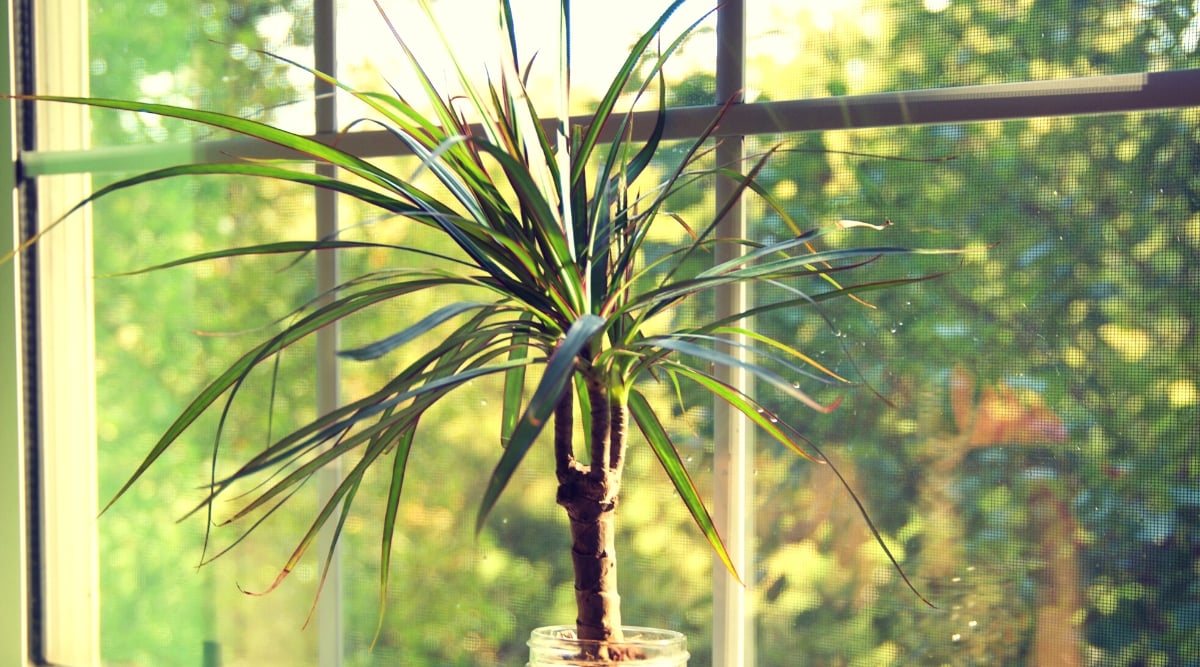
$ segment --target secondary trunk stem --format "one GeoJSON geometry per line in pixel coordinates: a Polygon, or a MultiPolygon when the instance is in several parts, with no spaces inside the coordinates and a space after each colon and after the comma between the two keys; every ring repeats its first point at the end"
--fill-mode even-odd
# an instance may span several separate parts
{"type": "Polygon", "coordinates": [[[586,387],[591,404],[592,433],[590,471],[592,477],[598,479],[607,474],[611,466],[611,453],[609,448],[610,436],[610,401],[604,386],[598,378],[588,378],[586,387]]]}
{"type": "Polygon", "coordinates": [[[575,460],[572,441],[574,424],[572,391],[570,382],[568,382],[566,390],[555,409],[554,428],[554,444],[556,475],[560,483],[567,477],[575,460]]]}

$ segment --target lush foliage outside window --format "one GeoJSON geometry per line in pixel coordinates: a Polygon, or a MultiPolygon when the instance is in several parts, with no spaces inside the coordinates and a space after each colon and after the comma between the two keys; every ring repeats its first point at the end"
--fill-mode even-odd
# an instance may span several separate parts
{"type": "MultiPolygon", "coordinates": [[[[758,456],[757,567],[748,576],[757,597],[759,664],[776,666],[803,654],[809,664],[1193,664],[1200,660],[1200,613],[1195,604],[1200,481],[1194,448],[1200,400],[1197,335],[1200,235],[1200,111],[832,132],[754,139],[791,148],[765,180],[797,217],[818,226],[835,220],[892,221],[896,245],[994,246],[942,280],[867,298],[877,309],[854,305],[824,310],[833,327],[807,309],[769,322],[838,373],[866,382],[833,415],[811,418],[809,434],[845,471],[915,582],[941,609],[924,609],[894,576],[847,499],[822,470],[763,446],[758,456]]],[[[441,416],[447,447],[413,463],[384,634],[368,654],[377,611],[373,532],[349,526],[347,608],[351,664],[516,665],[528,627],[569,618],[564,523],[548,507],[549,483],[517,478],[478,541],[471,534],[478,489],[454,467],[491,468],[499,435],[477,432],[477,411],[490,408],[498,388],[482,383],[441,416]]],[[[863,3],[838,11],[786,3],[750,16],[752,100],[1197,67],[1198,17],[1191,2],[1015,3],[863,3]]],[[[226,664],[313,664],[314,632],[301,630],[317,580],[315,564],[270,598],[245,599],[236,586],[254,590],[270,583],[290,544],[270,544],[269,534],[294,535],[310,517],[285,516],[255,544],[194,572],[202,525],[170,523],[196,500],[188,485],[207,471],[207,443],[198,442],[196,457],[154,474],[100,522],[105,664],[193,665],[219,650],[226,664]]],[[[239,346],[227,335],[266,324],[312,294],[311,270],[260,261],[210,265],[147,278],[105,278],[97,283],[102,501],[117,487],[187,396],[239,346]],[[228,284],[242,280],[235,294],[216,294],[206,283],[228,284]]],[[[91,3],[92,93],[162,99],[263,117],[295,111],[278,105],[312,94],[252,48],[305,50],[313,39],[309,4],[217,2],[91,3]]],[[[234,181],[159,183],[97,204],[97,272],[121,271],[241,239],[312,236],[311,195],[234,181]]],[[[710,663],[710,557],[685,512],[635,477],[659,475],[649,452],[634,445],[621,521],[630,536],[622,566],[626,619],[686,631],[696,665],[710,663]]],[[[313,412],[312,369],[299,349],[286,358],[272,431],[313,412]]],[[[97,113],[94,140],[99,145],[196,138],[187,130],[97,113]]],[[[675,426],[701,486],[711,473],[710,410],[693,400],[675,426]]],[[[672,74],[676,103],[711,104],[712,74],[703,69],[672,74]]],[[[238,414],[230,425],[251,447],[269,426],[266,413],[238,414]]],[[[751,226],[765,240],[788,232],[768,211],[753,211],[751,226]]],[[[363,369],[346,367],[345,392],[354,393],[363,369]]],[[[343,210],[343,228],[364,221],[367,211],[343,210]]],[[[713,205],[700,194],[679,209],[713,205]]],[[[368,251],[347,261],[377,261],[368,251]]],[[[755,298],[779,298],[765,286],[755,298]]]]}

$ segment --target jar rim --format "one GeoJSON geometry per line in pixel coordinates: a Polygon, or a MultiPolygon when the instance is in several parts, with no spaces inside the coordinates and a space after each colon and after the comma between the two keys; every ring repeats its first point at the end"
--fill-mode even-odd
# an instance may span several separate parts
{"type": "MultiPolygon", "coordinates": [[[[686,636],[679,632],[673,630],[638,626],[622,626],[622,631],[625,636],[621,643],[629,645],[668,645],[686,641],[686,636]]],[[[531,642],[535,639],[560,640],[580,641],[576,636],[576,628],[572,625],[556,625],[536,628],[531,632],[531,642]]]]}

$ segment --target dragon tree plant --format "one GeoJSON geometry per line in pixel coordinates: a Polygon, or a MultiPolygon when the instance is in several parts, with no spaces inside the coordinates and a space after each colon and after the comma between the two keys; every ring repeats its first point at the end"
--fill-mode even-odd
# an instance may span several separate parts
{"type": "MultiPolygon", "coordinates": [[[[327,524],[338,535],[368,470],[379,465],[390,480],[380,531],[381,580],[385,586],[409,454],[434,439],[420,428],[425,413],[464,384],[489,375],[503,378],[502,449],[481,496],[475,530],[482,528],[506,486],[550,422],[558,502],[569,517],[580,637],[607,644],[622,639],[615,569],[614,527],[632,419],[717,557],[733,570],[726,548],[666,428],[667,419],[645,389],[652,384],[693,385],[748,418],[767,436],[801,456],[821,460],[796,428],[722,377],[721,367],[738,368],[811,409],[828,412],[795,378],[830,384],[847,382],[807,355],[746,325],[752,316],[778,308],[820,308],[820,302],[911,280],[851,284],[841,273],[884,256],[926,251],[875,245],[850,249],[821,249],[822,235],[845,224],[804,229],[756,180],[774,151],[749,157],[744,165],[712,164],[713,136],[724,110],[715,108],[712,123],[685,147],[676,165],[654,165],[666,122],[663,65],[700,21],[667,42],[660,39],[665,23],[686,0],[675,0],[636,42],[589,117],[541,116],[526,93],[510,1],[498,1],[498,17],[510,50],[483,84],[468,79],[444,36],[461,90],[440,91],[394,25],[387,23],[426,93],[420,106],[396,94],[356,91],[327,74],[293,63],[373,108],[383,127],[421,160],[422,177],[437,179],[439,194],[346,150],[257,121],[198,109],[109,99],[39,96],[34,99],[153,114],[211,126],[283,147],[297,154],[294,162],[231,159],[220,164],[191,164],[149,171],[102,188],[75,208],[110,193],[160,179],[218,174],[278,180],[334,191],[388,213],[388,224],[422,225],[443,235],[445,252],[420,251],[439,260],[435,269],[405,265],[406,247],[334,237],[237,247],[186,257],[144,271],[243,255],[349,251],[369,247],[394,253],[395,266],[343,279],[334,292],[306,304],[206,385],[172,423],[109,503],[117,501],[205,412],[233,402],[249,374],[298,342],[351,316],[423,293],[468,288],[478,299],[441,306],[375,343],[340,352],[346,358],[367,363],[400,348],[428,344],[383,384],[252,452],[231,474],[210,480],[202,507],[210,511],[241,480],[259,480],[230,521],[245,520],[274,506],[336,459],[347,461],[340,482],[303,535],[272,588],[292,570],[327,524]],[[760,282],[783,287],[791,297],[725,317],[664,325],[682,305],[726,286],[760,282]],[[760,198],[794,233],[782,242],[720,237],[716,225],[744,195],[760,198]],[[668,206],[674,193],[708,185],[714,177],[733,180],[733,194],[700,220],[686,220],[668,206]],[[655,123],[647,141],[631,140],[632,99],[657,96],[655,123]],[[654,225],[675,226],[688,241],[657,255],[645,251],[654,225]],[[719,263],[712,259],[721,244],[735,245],[737,258],[719,263]],[[336,166],[339,177],[309,168],[312,163],[336,166]]],[[[569,57],[558,73],[566,97],[569,57]]],[[[855,234],[883,228],[859,223],[855,234]]],[[[568,19],[560,37],[569,46],[568,19]]]]}

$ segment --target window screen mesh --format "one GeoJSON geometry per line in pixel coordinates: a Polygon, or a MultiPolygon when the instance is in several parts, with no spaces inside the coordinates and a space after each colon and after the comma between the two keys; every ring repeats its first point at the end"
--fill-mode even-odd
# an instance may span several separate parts
{"type": "Polygon", "coordinates": [[[944,87],[1021,82],[1185,68],[1199,65],[1200,20],[1192,3],[1164,1],[1028,2],[927,0],[883,2],[857,0],[850,2],[747,2],[747,80],[751,98],[781,100],[944,87]]]}
{"type": "MultiPolygon", "coordinates": [[[[947,664],[1190,664],[1200,650],[1193,588],[1196,480],[1191,451],[1196,437],[1196,259],[1200,210],[1194,166],[1200,156],[1194,111],[1026,121],[781,138],[785,145],[815,145],[898,157],[797,153],[778,174],[792,211],[820,220],[893,221],[887,231],[845,230],[845,238],[867,236],[882,244],[990,248],[937,267],[880,260],[867,274],[876,280],[949,272],[906,287],[862,295],[871,307],[848,302],[789,310],[758,321],[759,326],[783,336],[859,385],[830,416],[800,416],[807,430],[857,493],[914,585],[939,608],[928,609],[904,586],[834,475],[781,452],[759,447],[760,654],[767,665],[800,653],[822,664],[947,664]]],[[[764,234],[782,234],[778,220],[764,212],[758,219],[764,234]]]]}
{"type": "MultiPolygon", "coordinates": [[[[88,2],[88,60],[90,93],[95,96],[185,105],[274,122],[297,132],[312,132],[311,104],[294,104],[312,98],[312,77],[260,52],[265,50],[311,66],[313,30],[311,2],[303,1],[268,2],[263,0],[156,0],[152,2],[88,2]]],[[[92,117],[95,146],[132,143],[173,142],[224,137],[211,130],[141,115],[124,115],[96,112],[92,117]]]]}
{"type": "MultiPolygon", "coordinates": [[[[271,583],[315,509],[315,495],[301,493],[292,515],[274,517],[260,539],[251,539],[210,566],[196,566],[231,544],[233,530],[216,530],[214,540],[203,551],[206,520],[202,513],[177,524],[201,499],[198,488],[210,478],[210,452],[219,414],[204,418],[187,442],[99,519],[101,658],[104,665],[310,664],[317,636],[300,630],[315,591],[313,565],[305,563],[296,573],[296,584],[267,598],[249,598],[238,589],[261,590],[271,583]]],[[[143,276],[97,279],[95,286],[100,504],[106,504],[186,402],[276,320],[315,295],[313,269],[307,262],[282,273],[287,262],[251,261],[216,262],[143,276]]],[[[309,3],[171,1],[149,2],[92,2],[87,21],[90,94],[193,106],[276,122],[297,131],[312,131],[311,105],[298,118],[285,103],[311,96],[311,83],[288,76],[286,67],[253,51],[266,48],[311,63],[312,28],[309,3]]],[[[96,273],[103,276],[217,248],[272,240],[311,238],[315,228],[312,193],[268,183],[212,178],[161,182],[102,199],[94,206],[96,273]]],[[[244,450],[314,414],[313,348],[300,346],[284,358],[273,412],[269,410],[270,374],[255,379],[242,390],[252,408],[232,414],[225,424],[225,447],[244,450]]],[[[221,137],[208,130],[141,115],[92,113],[92,145],[171,143],[221,137]]],[[[92,180],[100,188],[120,175],[103,173],[92,180]]]]}

